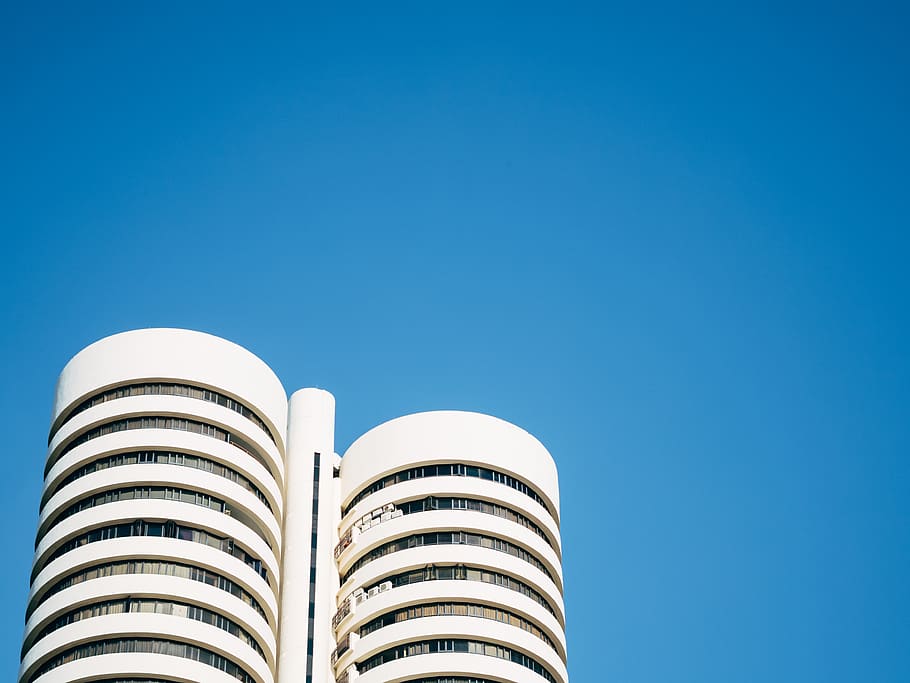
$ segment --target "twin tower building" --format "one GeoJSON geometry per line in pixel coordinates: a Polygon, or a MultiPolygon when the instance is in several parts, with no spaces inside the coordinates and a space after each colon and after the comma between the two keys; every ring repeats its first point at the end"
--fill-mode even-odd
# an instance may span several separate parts
{"type": "Polygon", "coordinates": [[[203,333],[172,329],[147,329],[106,337],[83,350],[63,368],[55,395],[18,683],[493,683],[534,682],[567,683],[557,472],[552,458],[537,439],[516,426],[487,415],[453,411],[419,413],[392,420],[363,434],[342,457],[334,452],[334,397],[321,389],[301,389],[288,397],[279,379],[262,360],[233,343],[203,333]]]}

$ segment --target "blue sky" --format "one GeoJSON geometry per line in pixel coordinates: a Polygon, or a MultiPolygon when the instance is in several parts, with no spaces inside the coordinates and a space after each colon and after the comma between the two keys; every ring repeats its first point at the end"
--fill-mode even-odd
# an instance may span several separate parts
{"type": "Polygon", "coordinates": [[[0,483],[5,531],[0,666],[11,681],[17,665],[49,414],[55,377],[71,355],[101,336],[136,327],[177,326],[209,331],[244,345],[271,365],[289,389],[321,385],[337,396],[339,449],[379,421],[422,409],[459,408],[494,413],[535,433],[556,457],[561,477],[571,679],[622,683],[764,681],[910,681],[910,540],[908,190],[908,15],[898,3],[574,6],[495,3],[275,6],[91,3],[0,7],[2,266],[0,274],[7,474],[0,483]]]}

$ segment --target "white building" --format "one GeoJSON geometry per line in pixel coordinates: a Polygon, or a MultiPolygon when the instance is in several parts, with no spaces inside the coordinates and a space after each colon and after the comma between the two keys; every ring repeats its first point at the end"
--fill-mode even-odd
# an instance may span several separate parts
{"type": "Polygon", "coordinates": [[[19,683],[215,683],[241,680],[247,683],[454,683],[567,682],[557,471],[550,455],[537,439],[514,425],[483,414],[453,411],[420,413],[395,419],[364,433],[341,458],[334,450],[334,398],[321,389],[301,389],[288,398],[278,378],[260,359],[233,343],[197,331],[150,329],[114,335],[89,346],[70,360],[59,378],[54,404],[19,679],[19,683]]]}

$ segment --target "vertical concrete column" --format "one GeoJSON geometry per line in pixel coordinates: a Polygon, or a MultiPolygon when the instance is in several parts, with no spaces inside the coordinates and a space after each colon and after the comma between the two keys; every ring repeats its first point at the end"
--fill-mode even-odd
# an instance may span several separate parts
{"type": "Polygon", "coordinates": [[[333,472],[337,457],[334,452],[334,425],[335,399],[329,392],[309,387],[295,392],[289,400],[283,559],[280,603],[278,683],[325,683],[332,680],[329,665],[329,658],[334,645],[331,632],[332,601],[326,597],[335,594],[331,587],[337,584],[337,572],[332,554],[336,540],[337,502],[333,472]]]}

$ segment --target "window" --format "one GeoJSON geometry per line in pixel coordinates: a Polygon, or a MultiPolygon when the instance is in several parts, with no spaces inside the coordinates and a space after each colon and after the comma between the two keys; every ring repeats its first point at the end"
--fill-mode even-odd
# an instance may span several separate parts
{"type": "Polygon", "coordinates": [[[476,511],[496,516],[516,523],[529,529],[542,538],[546,543],[552,547],[552,543],[544,531],[535,523],[524,515],[506,506],[471,498],[449,497],[429,497],[396,504],[396,508],[402,511],[404,515],[433,510],[459,510],[476,511]]]}
{"type": "Polygon", "coordinates": [[[510,611],[479,604],[465,603],[440,602],[416,605],[386,613],[361,626],[358,634],[363,637],[386,626],[414,619],[438,616],[467,616],[487,619],[509,624],[533,634],[555,649],[551,639],[536,625],[524,618],[510,611]]]}
{"type": "Polygon", "coordinates": [[[53,457],[49,458],[44,473],[46,477],[53,465],[64,455],[76,447],[93,439],[113,433],[138,429],[170,429],[201,434],[229,443],[252,457],[265,467],[277,482],[278,478],[266,460],[249,443],[230,432],[206,423],[191,419],[176,417],[155,415],[129,418],[108,422],[85,431],[69,441],[53,457]]]}
{"type": "Polygon", "coordinates": [[[91,642],[67,649],[56,655],[23,680],[23,683],[30,683],[44,674],[64,664],[88,657],[122,653],[148,653],[169,655],[197,661],[222,671],[244,683],[255,683],[255,679],[238,665],[225,657],[204,648],[166,639],[142,638],[123,638],[91,642]]]}
{"type": "Polygon", "coordinates": [[[36,540],[36,548],[40,538],[52,528],[64,520],[84,510],[110,503],[132,500],[149,499],[167,500],[195,505],[230,515],[255,532],[271,547],[270,543],[265,533],[250,515],[218,498],[195,491],[170,487],[153,487],[133,486],[96,493],[73,504],[63,510],[42,526],[36,540]]]}
{"type": "Polygon", "coordinates": [[[460,544],[483,547],[512,555],[529,563],[542,572],[555,583],[555,579],[545,565],[535,556],[523,548],[506,541],[486,535],[456,531],[454,532],[432,532],[412,535],[385,543],[369,551],[355,561],[343,576],[340,582],[345,583],[356,571],[370,562],[383,556],[407,549],[429,545],[449,545],[460,544]]]}
{"type": "Polygon", "coordinates": [[[555,611],[551,604],[538,592],[520,580],[507,575],[462,564],[456,565],[429,565],[423,568],[381,578],[376,584],[363,589],[367,592],[385,582],[390,582],[393,588],[426,581],[445,580],[462,580],[475,581],[497,585],[520,593],[531,599],[555,616],[555,611]]]}
{"type": "Polygon", "coordinates": [[[167,537],[204,544],[236,557],[249,566],[268,582],[268,572],[262,565],[261,560],[240,547],[230,538],[222,538],[205,531],[170,521],[166,522],[147,522],[143,520],[137,520],[133,522],[96,528],[72,538],[59,546],[42,562],[35,565],[31,577],[32,582],[45,566],[62,555],[87,544],[117,538],[147,536],[167,537]]]}
{"type": "MultiPolygon", "coordinates": [[[[61,422],[61,426],[74,416],[96,405],[120,398],[133,396],[164,395],[188,397],[218,404],[242,415],[251,421],[266,433],[271,440],[275,442],[274,437],[265,422],[251,409],[236,400],[214,391],[191,385],[171,383],[139,383],[113,388],[95,395],[84,401],[71,411],[67,417],[61,422]]],[[[48,442],[53,438],[52,433],[48,442]]]]}
{"type": "Polygon", "coordinates": [[[530,497],[547,510],[555,520],[556,516],[538,492],[523,482],[509,475],[487,468],[466,465],[458,463],[428,465],[406,469],[386,476],[370,484],[356,494],[352,500],[344,508],[341,514],[346,515],[361,501],[373,494],[389,486],[413,479],[441,476],[463,476],[476,477],[496,482],[510,487],[530,497]]]}
{"type": "Polygon", "coordinates": [[[511,661],[533,671],[552,683],[556,683],[556,679],[546,668],[533,658],[510,648],[480,641],[461,639],[438,639],[404,644],[383,651],[356,666],[360,674],[392,661],[411,656],[456,652],[464,652],[494,657],[511,661]]]}
{"type": "Polygon", "coordinates": [[[51,496],[68,484],[90,474],[113,467],[137,464],[163,464],[187,467],[209,472],[228,479],[253,493],[271,511],[271,506],[264,494],[246,477],[230,467],[204,457],[169,451],[141,451],[123,453],[102,457],[76,470],[42,495],[41,510],[51,496]]]}

